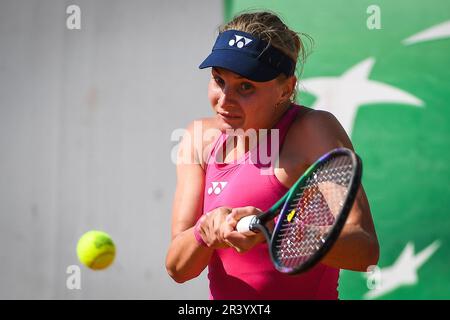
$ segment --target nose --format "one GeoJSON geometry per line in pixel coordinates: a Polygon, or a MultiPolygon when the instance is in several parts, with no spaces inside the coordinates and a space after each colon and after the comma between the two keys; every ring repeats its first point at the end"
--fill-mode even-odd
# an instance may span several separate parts
{"type": "Polygon", "coordinates": [[[218,103],[220,107],[224,108],[232,106],[236,104],[236,99],[235,94],[230,86],[226,86],[224,87],[223,87],[220,93],[220,97],[219,98],[218,103]]]}

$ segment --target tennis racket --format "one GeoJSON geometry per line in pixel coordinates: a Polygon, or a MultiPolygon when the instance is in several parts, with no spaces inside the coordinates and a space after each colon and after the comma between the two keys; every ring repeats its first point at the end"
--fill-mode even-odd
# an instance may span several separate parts
{"type": "Polygon", "coordinates": [[[345,223],[353,204],[360,184],[362,172],[362,161],[354,152],[346,148],[337,148],[324,155],[308,168],[283,197],[267,211],[258,215],[246,216],[239,221],[236,228],[240,232],[246,234],[261,232],[265,235],[269,248],[271,258],[277,270],[283,273],[296,274],[306,271],[314,266],[332,247],[339,235],[345,223]],[[273,231],[269,230],[268,224],[275,220],[275,224],[273,231]]]}

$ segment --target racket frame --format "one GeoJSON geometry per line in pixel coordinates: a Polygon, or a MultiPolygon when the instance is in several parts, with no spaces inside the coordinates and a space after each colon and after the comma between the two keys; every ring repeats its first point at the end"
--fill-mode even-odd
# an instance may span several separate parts
{"type": "Polygon", "coordinates": [[[272,260],[276,269],[282,273],[293,274],[297,274],[307,271],[320,261],[331,248],[339,236],[344,226],[352,207],[360,185],[362,174],[362,162],[359,156],[348,148],[336,148],[323,155],[307,169],[282,198],[275,203],[270,209],[263,213],[254,217],[250,223],[249,229],[254,232],[262,232],[268,241],[270,254],[272,260]],[[310,175],[324,162],[333,157],[342,155],[350,156],[353,165],[352,174],[346,199],[330,232],[325,239],[324,243],[305,263],[293,268],[288,268],[281,265],[276,257],[274,236],[279,232],[282,222],[288,213],[289,201],[301,185],[305,183],[310,175]],[[272,233],[267,227],[266,223],[278,216],[279,217],[272,233]]]}

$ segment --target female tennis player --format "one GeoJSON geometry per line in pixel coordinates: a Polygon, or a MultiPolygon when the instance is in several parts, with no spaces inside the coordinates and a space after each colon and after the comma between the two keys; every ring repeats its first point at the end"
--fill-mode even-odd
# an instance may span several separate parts
{"type": "Polygon", "coordinates": [[[368,202],[363,187],[359,188],[355,202],[338,240],[322,260],[307,272],[294,276],[279,273],[272,264],[264,237],[261,233],[243,234],[236,231],[237,222],[243,217],[265,211],[278,201],[310,165],[326,152],[339,147],[353,148],[349,137],[333,115],[294,104],[296,81],[295,70],[298,60],[303,63],[305,55],[305,46],[297,33],[289,29],[276,14],[268,12],[257,12],[238,15],[230,22],[222,26],[211,53],[201,64],[199,68],[211,68],[211,77],[208,88],[208,97],[214,113],[213,117],[194,121],[188,128],[179,148],[177,168],[177,183],[172,212],[172,239],[166,258],[166,267],[169,274],[176,282],[182,283],[196,277],[207,267],[211,299],[338,299],[339,269],[363,271],[378,262],[379,246],[368,202]],[[265,129],[278,133],[278,161],[267,166],[255,161],[250,161],[264,144],[269,135],[257,135],[256,147],[252,148],[247,135],[243,140],[241,134],[234,135],[229,132],[261,132],[265,129]],[[194,128],[200,124],[203,131],[216,132],[212,139],[195,143],[194,128]]]}

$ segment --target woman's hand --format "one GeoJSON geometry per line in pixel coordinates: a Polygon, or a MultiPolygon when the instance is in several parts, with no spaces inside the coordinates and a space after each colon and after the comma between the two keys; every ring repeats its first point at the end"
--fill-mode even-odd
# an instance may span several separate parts
{"type": "Polygon", "coordinates": [[[199,219],[198,224],[198,231],[203,240],[207,245],[209,247],[215,249],[228,248],[228,243],[224,241],[221,231],[226,218],[232,211],[232,209],[228,207],[219,207],[205,214],[199,219]]]}
{"type": "Polygon", "coordinates": [[[260,209],[250,206],[237,208],[232,209],[230,214],[226,218],[221,229],[221,238],[223,238],[225,243],[234,248],[238,253],[243,253],[249,250],[257,244],[265,241],[265,236],[261,233],[256,233],[252,235],[245,235],[240,233],[236,231],[236,226],[239,220],[244,217],[250,215],[256,215],[262,213],[260,209]]]}

